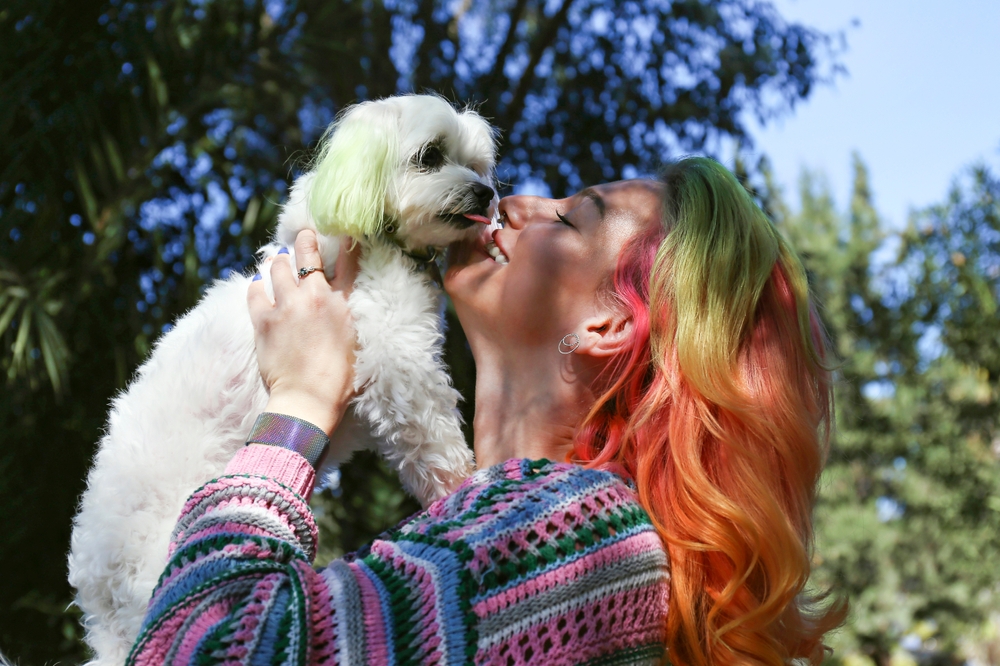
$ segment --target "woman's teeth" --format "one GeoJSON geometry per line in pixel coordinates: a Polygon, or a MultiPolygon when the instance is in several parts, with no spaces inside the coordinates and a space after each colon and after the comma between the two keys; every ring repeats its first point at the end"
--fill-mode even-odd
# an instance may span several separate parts
{"type": "Polygon", "coordinates": [[[494,242],[491,241],[486,243],[485,248],[487,252],[493,259],[497,263],[503,265],[508,264],[508,259],[494,242]]]}

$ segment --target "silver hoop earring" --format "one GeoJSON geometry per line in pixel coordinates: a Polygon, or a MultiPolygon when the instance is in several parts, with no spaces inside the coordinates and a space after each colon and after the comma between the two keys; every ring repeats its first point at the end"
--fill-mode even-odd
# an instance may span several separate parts
{"type": "Polygon", "coordinates": [[[564,336],[560,341],[558,345],[558,352],[563,355],[568,355],[574,352],[580,346],[580,337],[575,333],[571,333],[564,336]],[[569,338],[573,338],[573,341],[568,341],[569,338]]]}

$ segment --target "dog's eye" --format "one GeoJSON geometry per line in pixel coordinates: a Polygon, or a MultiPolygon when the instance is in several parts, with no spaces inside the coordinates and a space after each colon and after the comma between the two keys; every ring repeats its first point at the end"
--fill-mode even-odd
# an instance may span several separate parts
{"type": "Polygon", "coordinates": [[[439,168],[444,163],[444,155],[440,147],[431,145],[427,147],[419,156],[419,166],[423,169],[431,170],[439,168]]]}

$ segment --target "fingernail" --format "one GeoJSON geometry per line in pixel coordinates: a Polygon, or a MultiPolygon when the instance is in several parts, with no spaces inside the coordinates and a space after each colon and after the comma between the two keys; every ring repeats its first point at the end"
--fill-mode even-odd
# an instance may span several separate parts
{"type": "Polygon", "coordinates": [[[257,281],[262,279],[262,275],[258,272],[253,276],[252,281],[257,281]]]}
{"type": "Polygon", "coordinates": [[[289,252],[288,248],[284,247],[282,247],[278,252],[277,254],[289,254],[289,252]]]}

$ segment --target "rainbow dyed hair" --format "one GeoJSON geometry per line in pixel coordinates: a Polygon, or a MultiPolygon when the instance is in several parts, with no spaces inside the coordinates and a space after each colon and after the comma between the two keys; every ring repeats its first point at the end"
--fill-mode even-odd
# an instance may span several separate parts
{"type": "Polygon", "coordinates": [[[844,620],[844,604],[823,607],[803,593],[810,570],[813,504],[827,448],[832,407],[831,377],[825,359],[825,336],[809,300],[806,274],[794,251],[730,171],[711,159],[691,157],[666,168],[662,227],[633,239],[622,251],[611,285],[612,297],[633,319],[633,344],[609,365],[602,394],[579,430],[572,459],[578,462],[621,469],[635,480],[641,501],[663,539],[671,559],[671,597],[666,630],[670,662],[676,666],[693,666],[754,663],[781,666],[796,658],[819,664],[823,657],[823,634],[844,620]]]}

